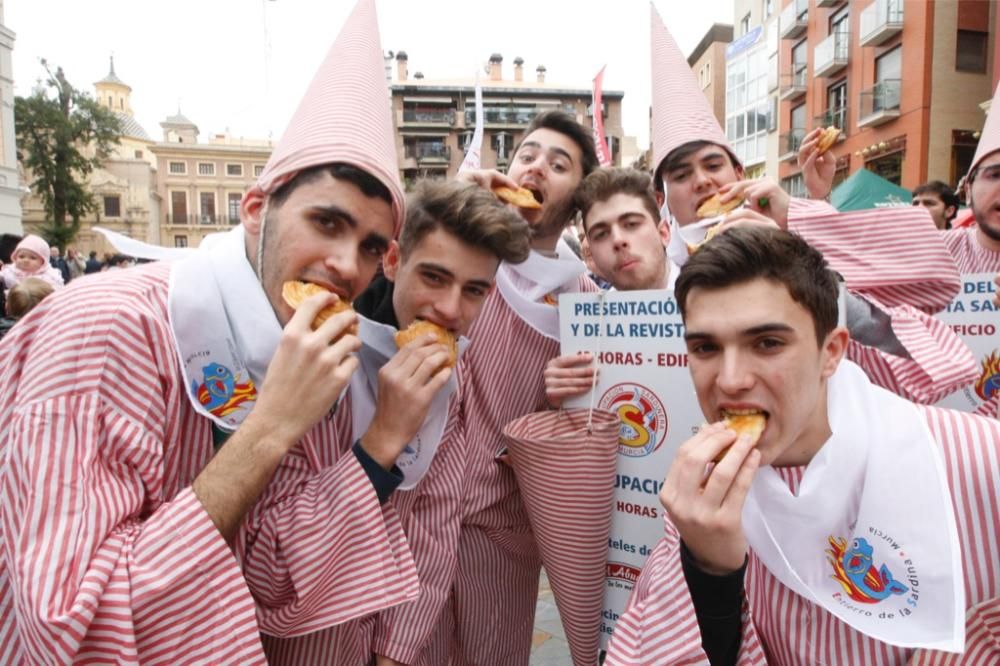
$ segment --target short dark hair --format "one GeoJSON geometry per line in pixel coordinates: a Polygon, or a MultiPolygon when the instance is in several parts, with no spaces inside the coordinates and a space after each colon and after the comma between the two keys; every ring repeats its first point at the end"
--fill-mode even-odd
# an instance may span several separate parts
{"type": "Polygon", "coordinates": [[[316,166],[301,170],[291,179],[276,189],[269,197],[269,205],[279,209],[296,188],[315,180],[325,173],[336,179],[353,183],[366,197],[379,198],[390,204],[392,203],[392,197],[388,187],[373,175],[355,166],[344,163],[330,163],[316,166]]]}
{"type": "Polygon", "coordinates": [[[580,150],[581,154],[583,177],[587,176],[599,166],[599,162],[594,144],[592,133],[569,114],[560,110],[551,110],[540,113],[535,116],[521,135],[515,147],[514,154],[516,154],[524,140],[533,132],[539,129],[549,129],[565,136],[574,142],[580,150]]]}
{"type": "Polygon", "coordinates": [[[407,199],[406,216],[399,238],[400,251],[404,258],[413,250],[426,235],[440,228],[469,245],[488,251],[503,261],[519,264],[528,257],[530,250],[530,227],[521,216],[502,203],[490,192],[477,185],[452,181],[421,180],[407,199]]]}
{"type": "Polygon", "coordinates": [[[953,189],[943,182],[938,180],[932,180],[918,186],[911,192],[913,197],[927,193],[936,195],[946,207],[955,207],[951,215],[947,220],[950,221],[957,215],[957,211],[960,204],[958,196],[953,189]]]}
{"type": "Polygon", "coordinates": [[[754,226],[730,229],[716,236],[690,257],[680,271],[674,293],[682,315],[686,317],[686,300],[693,288],[716,290],[760,279],[768,280],[784,286],[794,301],[807,309],[813,321],[818,345],[822,346],[828,334],[836,327],[838,320],[838,280],[836,274],[830,269],[821,253],[796,234],[774,228],[754,226]]]}
{"type": "Polygon", "coordinates": [[[595,204],[606,201],[616,194],[622,193],[638,198],[650,214],[655,224],[659,222],[660,215],[649,175],[633,168],[605,167],[593,171],[582,181],[575,194],[575,204],[582,214],[584,230],[587,228],[586,215],[595,204]]]}
{"type": "Polygon", "coordinates": [[[708,146],[715,146],[722,149],[729,159],[731,164],[734,168],[742,165],[728,147],[711,141],[703,140],[697,140],[682,144],[671,151],[655,169],[653,178],[656,191],[663,193],[663,180],[664,174],[679,168],[682,162],[690,156],[708,146]]]}

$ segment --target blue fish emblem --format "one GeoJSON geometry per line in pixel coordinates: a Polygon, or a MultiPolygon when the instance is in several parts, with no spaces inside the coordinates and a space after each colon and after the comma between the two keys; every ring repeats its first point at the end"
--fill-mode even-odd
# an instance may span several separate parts
{"type": "Polygon", "coordinates": [[[206,409],[210,411],[227,403],[234,394],[235,390],[235,378],[232,372],[226,367],[216,363],[211,363],[202,368],[204,380],[202,385],[205,392],[200,395],[199,386],[193,382],[193,393],[199,397],[206,409]],[[204,401],[207,396],[207,402],[204,401]]]}
{"type": "Polygon", "coordinates": [[[856,590],[873,601],[880,601],[892,596],[906,593],[908,589],[905,585],[894,579],[887,566],[883,563],[877,572],[873,566],[873,549],[864,538],[857,538],[852,542],[851,547],[843,554],[842,565],[845,573],[856,590]]]}

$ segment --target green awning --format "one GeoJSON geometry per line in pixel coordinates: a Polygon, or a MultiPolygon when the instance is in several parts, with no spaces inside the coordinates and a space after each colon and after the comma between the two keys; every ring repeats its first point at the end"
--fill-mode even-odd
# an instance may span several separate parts
{"type": "Polygon", "coordinates": [[[897,206],[910,206],[912,199],[910,191],[896,185],[866,169],[860,169],[833,189],[831,196],[831,203],[838,211],[843,212],[897,206]]]}

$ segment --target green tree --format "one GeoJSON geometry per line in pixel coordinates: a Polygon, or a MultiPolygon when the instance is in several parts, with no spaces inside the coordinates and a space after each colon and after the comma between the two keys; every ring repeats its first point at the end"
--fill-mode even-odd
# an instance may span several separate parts
{"type": "Polygon", "coordinates": [[[42,64],[49,76],[45,87],[37,90],[29,97],[15,97],[15,127],[18,159],[32,179],[30,186],[43,202],[47,219],[41,231],[50,243],[63,249],[72,242],[79,231],[81,218],[97,208],[96,198],[87,190],[87,176],[104,161],[119,142],[121,123],[114,113],[100,105],[87,94],[75,89],[66,78],[60,66],[53,75],[44,58],[42,64]]]}

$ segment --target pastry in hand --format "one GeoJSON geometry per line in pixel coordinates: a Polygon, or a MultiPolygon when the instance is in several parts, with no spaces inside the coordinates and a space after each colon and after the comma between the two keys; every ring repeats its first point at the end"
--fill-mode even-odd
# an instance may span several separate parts
{"type": "MultiPolygon", "coordinates": [[[[303,301],[314,295],[330,293],[327,289],[317,284],[298,281],[285,281],[282,287],[282,296],[284,300],[293,310],[297,310],[303,301]]],[[[311,325],[312,329],[316,330],[328,319],[334,315],[347,310],[353,310],[352,305],[348,302],[340,300],[322,309],[316,316],[311,325]]],[[[357,335],[358,329],[356,322],[344,332],[357,335]]]]}
{"type": "MultiPolygon", "coordinates": [[[[766,415],[762,412],[755,410],[741,410],[737,412],[723,410],[723,417],[726,427],[736,432],[738,436],[746,434],[750,437],[752,446],[756,446],[766,426],[766,415]]],[[[713,462],[719,463],[728,451],[730,447],[726,447],[714,458],[713,462]]]]}
{"type": "Polygon", "coordinates": [[[416,319],[406,328],[395,333],[395,340],[397,347],[401,348],[413,340],[427,334],[433,334],[438,342],[449,349],[449,357],[443,367],[454,367],[457,361],[458,353],[457,338],[452,332],[430,321],[416,319]]]}
{"type": "Polygon", "coordinates": [[[536,199],[533,193],[527,189],[522,187],[514,189],[504,186],[492,188],[493,193],[500,199],[505,202],[510,203],[518,207],[528,209],[541,209],[541,205],[536,199]]]}

